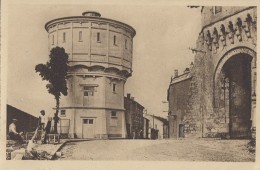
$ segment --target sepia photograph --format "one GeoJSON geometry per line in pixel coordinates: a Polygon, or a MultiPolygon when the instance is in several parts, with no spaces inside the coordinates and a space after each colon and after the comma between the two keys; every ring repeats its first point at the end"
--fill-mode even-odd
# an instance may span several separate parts
{"type": "Polygon", "coordinates": [[[211,4],[205,5],[162,3],[95,3],[91,2],[77,3],[66,3],[35,1],[22,1],[12,0],[1,5],[5,17],[1,21],[1,25],[5,24],[5,29],[0,33],[6,48],[1,50],[1,87],[1,108],[2,135],[1,139],[6,148],[5,162],[10,163],[16,160],[61,162],[70,161],[100,161],[175,162],[256,163],[256,116],[257,66],[257,5],[225,5],[211,4]]]}

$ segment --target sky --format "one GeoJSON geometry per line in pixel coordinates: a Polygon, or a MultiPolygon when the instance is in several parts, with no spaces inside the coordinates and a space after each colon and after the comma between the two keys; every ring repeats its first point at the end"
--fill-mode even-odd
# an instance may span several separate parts
{"type": "Polygon", "coordinates": [[[176,6],[169,4],[139,4],[129,3],[125,4],[121,3],[117,4],[97,4],[93,3],[88,3],[78,5],[74,4],[32,3],[23,4],[11,3],[9,5],[7,16],[7,39],[8,43],[7,56],[7,103],[28,113],[38,116],[39,111],[43,109],[50,113],[54,112],[52,109],[55,105],[54,97],[47,92],[46,87],[47,82],[41,80],[41,77],[34,71],[35,65],[46,62],[49,56],[48,45],[48,35],[44,27],[45,23],[56,18],[71,16],[81,16],[82,12],[89,11],[98,11],[102,17],[120,21],[132,26],[136,31],[133,44],[133,70],[132,77],[128,78],[125,87],[125,95],[129,93],[141,104],[146,108],[149,114],[166,117],[168,108],[168,104],[161,101],[167,101],[167,91],[171,77],[177,68],[181,74],[187,66],[188,67],[194,58],[194,54],[187,48],[192,47],[196,47],[196,41],[201,28],[200,8],[197,9],[184,6],[176,6]]]}

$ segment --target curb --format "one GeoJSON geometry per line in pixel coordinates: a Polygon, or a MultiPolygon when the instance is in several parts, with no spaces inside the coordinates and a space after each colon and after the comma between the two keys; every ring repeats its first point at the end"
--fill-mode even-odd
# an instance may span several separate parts
{"type": "Polygon", "coordinates": [[[91,141],[95,139],[69,139],[65,141],[58,147],[52,152],[51,153],[52,157],[51,155],[50,160],[53,160],[55,158],[56,154],[56,152],[62,149],[63,146],[64,148],[64,145],[70,142],[78,142],[87,141],[91,141]]]}

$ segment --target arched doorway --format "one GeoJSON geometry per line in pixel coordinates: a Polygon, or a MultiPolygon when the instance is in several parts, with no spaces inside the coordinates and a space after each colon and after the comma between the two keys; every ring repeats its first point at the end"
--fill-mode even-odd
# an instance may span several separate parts
{"type": "Polygon", "coordinates": [[[215,72],[216,75],[214,84],[215,88],[215,105],[218,109],[218,115],[224,115],[225,119],[226,129],[226,133],[228,133],[231,138],[246,138],[250,137],[251,122],[252,106],[252,95],[254,92],[255,85],[253,80],[255,79],[255,74],[252,73],[252,68],[255,67],[255,61],[254,56],[252,56],[248,53],[239,52],[235,53],[231,52],[229,55],[227,54],[225,59],[218,64],[222,67],[218,67],[216,70],[219,72],[215,72]]]}

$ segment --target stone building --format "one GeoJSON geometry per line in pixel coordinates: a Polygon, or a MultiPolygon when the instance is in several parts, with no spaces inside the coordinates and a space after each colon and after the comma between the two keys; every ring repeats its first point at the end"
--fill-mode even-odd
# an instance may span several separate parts
{"type": "Polygon", "coordinates": [[[144,117],[143,119],[144,106],[143,106],[134,99],[134,97],[131,97],[131,94],[127,94],[127,97],[124,98],[125,116],[126,120],[126,124],[127,138],[143,138],[144,130],[144,117]]]}
{"type": "Polygon", "coordinates": [[[125,117],[124,106],[124,86],[128,77],[132,74],[132,62],[133,38],[137,32],[130,26],[121,22],[101,17],[100,13],[96,12],[88,11],[79,16],[74,16],[55,19],[46,23],[45,28],[47,30],[49,39],[49,49],[59,46],[64,48],[69,57],[69,64],[70,68],[67,81],[68,91],[68,96],[61,98],[60,116],[63,121],[67,121],[69,137],[74,138],[114,138],[112,137],[122,138],[126,137],[125,117]]]}
{"type": "Polygon", "coordinates": [[[180,132],[186,137],[212,137],[235,138],[246,138],[250,137],[251,129],[255,129],[256,85],[256,76],[257,22],[257,7],[236,7],[214,6],[204,6],[201,10],[201,18],[202,28],[198,37],[196,49],[192,49],[196,54],[194,58],[194,64],[186,74],[172,78],[168,91],[170,129],[170,137],[180,137],[180,132]]]}

